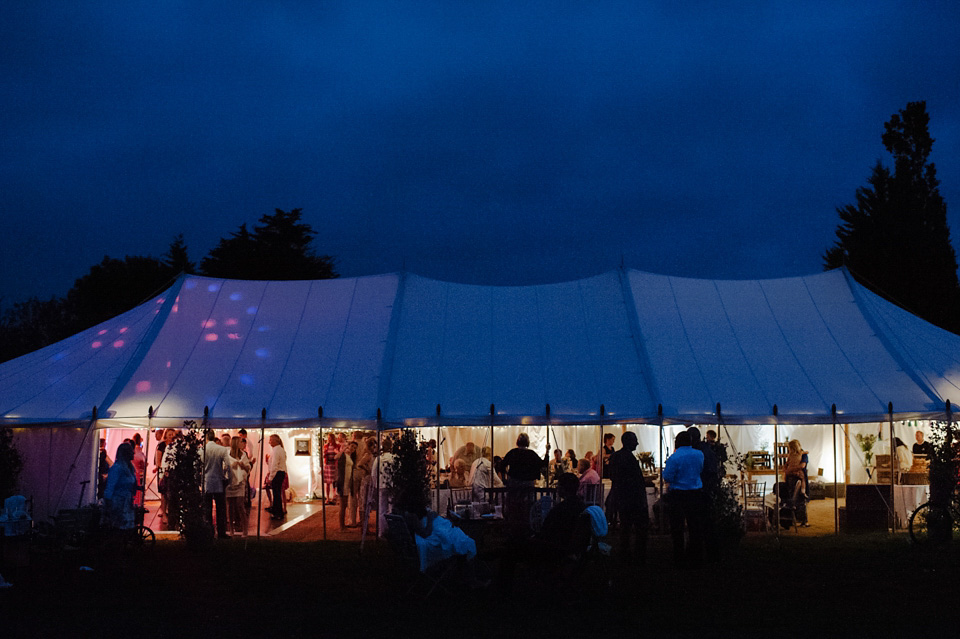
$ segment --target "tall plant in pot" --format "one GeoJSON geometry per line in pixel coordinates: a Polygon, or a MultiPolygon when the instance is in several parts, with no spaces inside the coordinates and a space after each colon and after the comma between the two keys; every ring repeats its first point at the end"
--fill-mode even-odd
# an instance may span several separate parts
{"type": "Polygon", "coordinates": [[[0,506],[5,498],[15,495],[23,465],[23,457],[13,442],[13,431],[8,428],[0,428],[0,506]]]}
{"type": "Polygon", "coordinates": [[[175,443],[174,464],[167,476],[174,507],[179,514],[178,530],[189,546],[202,547],[212,544],[213,536],[212,524],[204,518],[202,491],[204,468],[203,454],[204,448],[203,432],[192,419],[184,422],[185,431],[175,443]]]}
{"type": "Polygon", "coordinates": [[[430,475],[425,451],[419,446],[414,430],[404,430],[395,443],[393,450],[394,458],[385,474],[389,479],[389,486],[393,499],[393,511],[399,513],[419,513],[429,505],[430,475]]]}

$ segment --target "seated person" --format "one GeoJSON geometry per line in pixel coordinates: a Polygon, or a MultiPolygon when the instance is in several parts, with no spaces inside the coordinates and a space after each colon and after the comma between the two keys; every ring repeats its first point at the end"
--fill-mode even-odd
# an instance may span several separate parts
{"type": "Polygon", "coordinates": [[[468,485],[467,475],[468,467],[466,461],[462,458],[455,461],[452,465],[449,480],[449,486],[452,488],[462,488],[468,485]]]}
{"type": "Polygon", "coordinates": [[[584,530],[578,523],[586,507],[582,499],[577,493],[579,486],[579,481],[576,476],[571,473],[564,473],[558,479],[557,495],[560,502],[550,510],[544,520],[540,532],[533,538],[538,542],[552,547],[557,551],[566,554],[574,552],[585,546],[588,540],[581,537],[584,530]]]}
{"type": "Polygon", "coordinates": [[[589,459],[584,458],[578,461],[578,471],[580,474],[579,484],[577,493],[580,497],[584,497],[589,486],[600,485],[601,481],[599,475],[593,467],[589,459]]]}
{"type": "Polygon", "coordinates": [[[452,557],[462,557],[468,561],[477,556],[476,542],[458,528],[454,527],[449,520],[439,517],[437,513],[424,507],[418,514],[405,513],[404,518],[414,535],[420,561],[420,569],[422,573],[432,565],[452,557]]]}

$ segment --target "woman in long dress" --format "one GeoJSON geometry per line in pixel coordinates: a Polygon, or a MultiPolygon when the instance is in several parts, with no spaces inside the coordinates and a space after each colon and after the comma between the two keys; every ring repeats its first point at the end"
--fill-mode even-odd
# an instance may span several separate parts
{"type": "Polygon", "coordinates": [[[136,473],[132,462],[134,455],[132,446],[127,443],[121,443],[117,450],[116,459],[108,474],[104,496],[104,512],[105,522],[108,526],[120,530],[132,530],[135,524],[134,495],[137,489],[136,473]]]}

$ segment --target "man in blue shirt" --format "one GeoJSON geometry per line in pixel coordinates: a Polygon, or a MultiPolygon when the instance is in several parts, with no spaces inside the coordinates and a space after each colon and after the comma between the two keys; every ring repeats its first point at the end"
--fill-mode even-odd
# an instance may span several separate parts
{"type": "Polygon", "coordinates": [[[679,564],[687,562],[692,565],[697,565],[702,562],[703,544],[703,524],[706,508],[702,489],[701,474],[704,462],[703,453],[691,447],[691,438],[688,432],[682,431],[675,438],[675,452],[667,459],[662,474],[663,480],[669,484],[669,492],[664,496],[668,509],[675,561],[679,564]],[[690,537],[685,546],[684,529],[685,523],[690,537]]]}

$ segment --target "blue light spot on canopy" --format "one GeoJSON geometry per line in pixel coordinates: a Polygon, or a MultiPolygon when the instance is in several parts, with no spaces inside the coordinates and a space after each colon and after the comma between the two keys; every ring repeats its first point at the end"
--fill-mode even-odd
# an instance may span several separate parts
{"type": "Polygon", "coordinates": [[[220,289],[219,288],[219,284],[212,284],[208,285],[207,290],[210,292],[215,292],[220,289]]]}
{"type": "Polygon", "coordinates": [[[230,294],[229,299],[233,301],[237,301],[241,299],[242,299],[242,294],[238,292],[235,292],[230,294]]]}
{"type": "Polygon", "coordinates": [[[258,310],[256,306],[251,306],[246,309],[246,313],[251,315],[256,314],[257,310],[258,310]]]}
{"type": "Polygon", "coordinates": [[[257,328],[258,333],[259,332],[265,332],[270,330],[270,327],[267,325],[262,325],[257,328]]]}
{"type": "Polygon", "coordinates": [[[265,358],[269,356],[269,350],[266,348],[258,348],[255,352],[256,356],[261,358],[265,358]]]}
{"type": "Polygon", "coordinates": [[[62,359],[67,356],[68,352],[66,351],[62,351],[53,355],[51,359],[54,361],[58,361],[62,359]]]}
{"type": "Polygon", "coordinates": [[[191,280],[186,282],[185,287],[185,288],[189,290],[192,289],[196,287],[196,282],[191,280]]]}
{"type": "Polygon", "coordinates": [[[239,379],[242,385],[248,386],[253,385],[254,381],[253,376],[249,374],[242,374],[239,379]]]}

